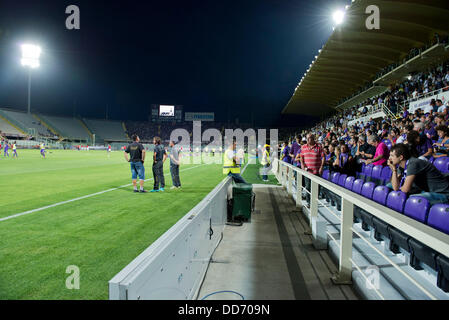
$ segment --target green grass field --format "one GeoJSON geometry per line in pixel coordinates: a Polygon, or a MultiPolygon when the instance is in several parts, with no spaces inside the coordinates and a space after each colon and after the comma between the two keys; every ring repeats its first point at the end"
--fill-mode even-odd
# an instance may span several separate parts
{"type": "MultiPolygon", "coordinates": [[[[165,163],[166,192],[160,193],[134,194],[130,186],[0,222],[0,299],[108,299],[108,281],[166,231],[208,194],[223,178],[220,164],[201,165],[195,164],[181,166],[182,190],[170,190],[171,182],[168,163],[165,163]],[[80,268],[80,290],[70,290],[66,288],[66,267],[74,265],[80,268]]],[[[132,183],[129,164],[125,162],[122,152],[113,152],[108,159],[106,151],[51,151],[45,160],[41,158],[38,150],[18,150],[20,159],[0,158],[0,219],[16,214],[132,183]]],[[[146,161],[146,179],[152,178],[151,161],[146,161]]],[[[146,182],[146,190],[152,189],[152,180],[146,182]]]]}

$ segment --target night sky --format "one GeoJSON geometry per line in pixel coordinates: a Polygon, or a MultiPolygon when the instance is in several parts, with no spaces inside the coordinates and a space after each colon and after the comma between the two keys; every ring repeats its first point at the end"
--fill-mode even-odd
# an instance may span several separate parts
{"type": "Polygon", "coordinates": [[[41,67],[32,74],[32,109],[45,113],[70,116],[75,113],[85,117],[104,118],[108,107],[110,120],[147,120],[151,104],[177,104],[185,106],[183,111],[216,112],[216,120],[250,122],[253,114],[256,125],[270,125],[276,120],[292,95],[295,87],[316,54],[332,33],[332,12],[349,4],[351,0],[258,0],[224,1],[219,0],[109,1],[92,0],[80,1],[0,0],[0,106],[26,110],[27,102],[27,70],[20,65],[20,44],[29,41],[42,45],[41,67]],[[81,30],[66,30],[66,7],[72,4],[78,5],[81,12],[81,30]]]}

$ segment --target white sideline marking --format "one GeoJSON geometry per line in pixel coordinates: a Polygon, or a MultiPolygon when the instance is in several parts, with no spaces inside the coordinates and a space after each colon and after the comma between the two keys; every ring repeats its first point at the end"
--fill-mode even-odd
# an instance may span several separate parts
{"type": "MultiPolygon", "coordinates": [[[[25,215],[51,208],[72,202],[78,201],[98,195],[117,190],[123,188],[128,187],[132,185],[132,182],[131,184],[123,185],[118,187],[91,194],[76,198],[64,201],[46,206],[39,208],[27,211],[9,216],[2,218],[0,218],[0,222],[19,217],[25,215]]],[[[185,170],[180,170],[180,172],[188,171],[189,170],[200,167],[208,164],[204,164],[197,166],[184,169],[185,170]]],[[[154,179],[150,178],[143,181],[149,181],[154,179]]],[[[171,173],[167,173],[163,175],[165,176],[170,174],[171,173]]]]}

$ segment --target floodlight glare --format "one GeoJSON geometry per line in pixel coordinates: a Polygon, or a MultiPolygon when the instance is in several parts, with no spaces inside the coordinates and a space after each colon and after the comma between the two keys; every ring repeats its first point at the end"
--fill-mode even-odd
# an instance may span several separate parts
{"type": "Polygon", "coordinates": [[[38,46],[29,44],[25,44],[21,46],[22,52],[22,57],[21,62],[22,66],[27,66],[33,69],[38,67],[40,66],[39,59],[41,52],[41,48],[38,46]]]}
{"type": "Polygon", "coordinates": [[[339,11],[334,12],[333,17],[333,19],[336,25],[338,25],[342,24],[344,20],[345,14],[342,10],[337,10],[339,11]]]}

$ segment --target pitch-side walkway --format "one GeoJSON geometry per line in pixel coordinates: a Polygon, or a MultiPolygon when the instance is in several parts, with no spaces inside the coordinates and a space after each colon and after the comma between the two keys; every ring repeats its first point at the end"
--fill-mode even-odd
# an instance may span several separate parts
{"type": "Polygon", "coordinates": [[[330,277],[338,269],[329,256],[327,251],[318,251],[313,247],[308,224],[304,219],[302,213],[298,212],[293,201],[281,187],[261,185],[254,185],[254,190],[256,194],[256,211],[252,216],[251,223],[244,223],[241,227],[225,226],[223,238],[214,254],[197,299],[205,298],[209,300],[216,299],[274,300],[336,300],[359,299],[350,286],[345,285],[339,286],[333,284],[330,277]]]}

